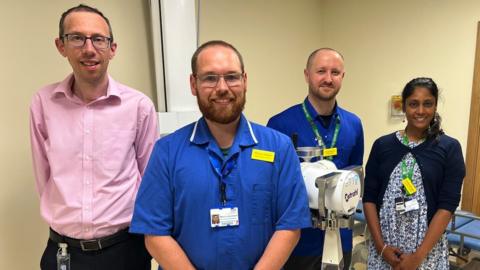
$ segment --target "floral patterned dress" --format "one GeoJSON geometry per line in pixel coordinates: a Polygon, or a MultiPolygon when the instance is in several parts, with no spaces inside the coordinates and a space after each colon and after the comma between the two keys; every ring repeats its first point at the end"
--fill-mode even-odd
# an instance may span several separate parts
{"type": "MultiPolygon", "coordinates": [[[[417,190],[411,197],[417,200],[419,205],[419,209],[403,213],[396,211],[395,198],[401,197],[405,197],[402,182],[402,162],[399,162],[391,174],[379,214],[380,224],[382,235],[385,243],[390,246],[394,246],[398,248],[404,253],[413,253],[421,244],[428,228],[427,215],[427,204],[422,179],[421,171],[412,154],[408,153],[404,158],[407,168],[411,168],[414,163],[412,181],[417,190]]],[[[444,233],[439,241],[429,253],[418,269],[423,270],[449,270],[448,253],[448,242],[444,233]]],[[[383,269],[390,269],[390,265],[380,257],[375,248],[373,241],[370,241],[368,263],[368,269],[378,270],[383,269]]],[[[414,148],[423,142],[409,142],[407,147],[414,148]]],[[[402,142],[403,133],[397,132],[396,137],[402,142]]]]}

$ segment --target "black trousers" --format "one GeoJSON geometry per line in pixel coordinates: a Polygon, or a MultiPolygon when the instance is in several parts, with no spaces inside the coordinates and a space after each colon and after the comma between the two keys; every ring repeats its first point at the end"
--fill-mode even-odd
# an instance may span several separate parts
{"type": "MultiPolygon", "coordinates": [[[[290,256],[285,265],[284,266],[284,270],[321,270],[322,262],[322,257],[314,256],[290,256]]],[[[343,255],[344,265],[343,269],[348,270],[351,262],[351,258],[352,254],[351,252],[344,252],[343,255]]]]}
{"type": "MultiPolygon", "coordinates": [[[[116,244],[107,248],[97,251],[82,251],[81,249],[73,247],[68,247],[67,249],[70,256],[71,266],[71,270],[151,270],[151,257],[145,247],[143,235],[128,234],[130,237],[125,241],[116,244]]],[[[42,270],[57,270],[56,256],[58,249],[58,244],[49,239],[45,250],[42,256],[40,264],[42,270]]]]}

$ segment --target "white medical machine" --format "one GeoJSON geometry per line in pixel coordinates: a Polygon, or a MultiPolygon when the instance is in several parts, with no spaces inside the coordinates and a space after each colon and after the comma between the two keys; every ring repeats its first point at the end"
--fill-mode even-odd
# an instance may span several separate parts
{"type": "Polygon", "coordinates": [[[353,228],[353,219],[352,217],[361,198],[363,178],[363,171],[361,166],[350,167],[342,170],[338,170],[333,162],[322,158],[321,149],[317,147],[297,147],[297,155],[302,159],[301,166],[302,173],[307,190],[310,210],[311,208],[313,226],[321,229],[325,231],[324,243],[322,261],[322,269],[343,269],[343,259],[341,242],[339,228],[353,228]],[[320,160],[313,162],[310,161],[315,158],[320,160]]]}

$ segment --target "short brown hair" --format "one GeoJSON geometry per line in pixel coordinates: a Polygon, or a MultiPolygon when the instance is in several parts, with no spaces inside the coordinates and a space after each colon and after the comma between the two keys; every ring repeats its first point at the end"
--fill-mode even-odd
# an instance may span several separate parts
{"type": "Polygon", "coordinates": [[[109,19],[105,16],[104,16],[102,12],[97,9],[90,6],[84,4],[80,4],[80,5],[71,8],[64,12],[61,16],[59,24],[59,38],[62,39],[64,35],[64,23],[65,19],[69,13],[82,11],[89,12],[97,14],[103,18],[106,22],[109,28],[109,33],[111,40],[112,43],[113,41],[113,34],[109,19]]]}
{"type": "Polygon", "coordinates": [[[193,55],[191,59],[191,64],[192,74],[196,76],[197,69],[197,65],[198,55],[205,49],[209,47],[217,46],[221,46],[229,48],[233,50],[238,57],[241,65],[241,70],[243,74],[244,72],[244,64],[242,55],[239,52],[234,46],[229,43],[226,42],[221,40],[213,40],[202,44],[201,46],[197,48],[193,55]]]}

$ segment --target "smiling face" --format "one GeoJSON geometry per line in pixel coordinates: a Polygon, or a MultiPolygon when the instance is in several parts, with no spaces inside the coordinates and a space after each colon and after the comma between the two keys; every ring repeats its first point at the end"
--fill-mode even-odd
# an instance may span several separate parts
{"type": "MultiPolygon", "coordinates": [[[[67,58],[72,67],[76,82],[86,83],[94,85],[104,82],[108,79],[107,74],[107,70],[109,62],[114,56],[117,47],[116,43],[112,43],[109,47],[103,50],[99,50],[94,47],[90,39],[87,40],[83,47],[75,47],[70,44],[66,38],[61,39],[57,38],[55,41],[57,48],[61,55],[67,58]]],[[[98,36],[110,37],[108,23],[99,15],[91,12],[83,11],[77,11],[67,15],[64,22],[64,34],[75,34],[82,35],[87,37],[98,36]]]]}
{"type": "Polygon", "coordinates": [[[318,100],[325,101],[329,101],[334,100],[341,87],[344,75],[344,66],[342,58],[338,53],[332,50],[319,50],[313,57],[304,72],[305,80],[308,84],[309,88],[309,96],[318,100]]]}
{"type": "Polygon", "coordinates": [[[427,130],[435,115],[437,107],[437,101],[435,97],[428,88],[420,86],[415,87],[410,96],[407,97],[404,104],[404,109],[407,121],[407,132],[414,132],[418,134],[424,134],[426,130],[427,130]]]}
{"type": "Polygon", "coordinates": [[[201,79],[208,75],[243,74],[239,58],[233,50],[224,46],[215,45],[203,49],[198,56],[197,63],[197,74],[190,75],[190,82],[192,94],[197,97],[197,102],[201,111],[205,118],[211,121],[222,124],[228,124],[238,120],[245,104],[245,98],[247,78],[245,73],[241,76],[239,84],[232,86],[227,85],[224,77],[220,77],[217,84],[213,87],[201,79]]]}

